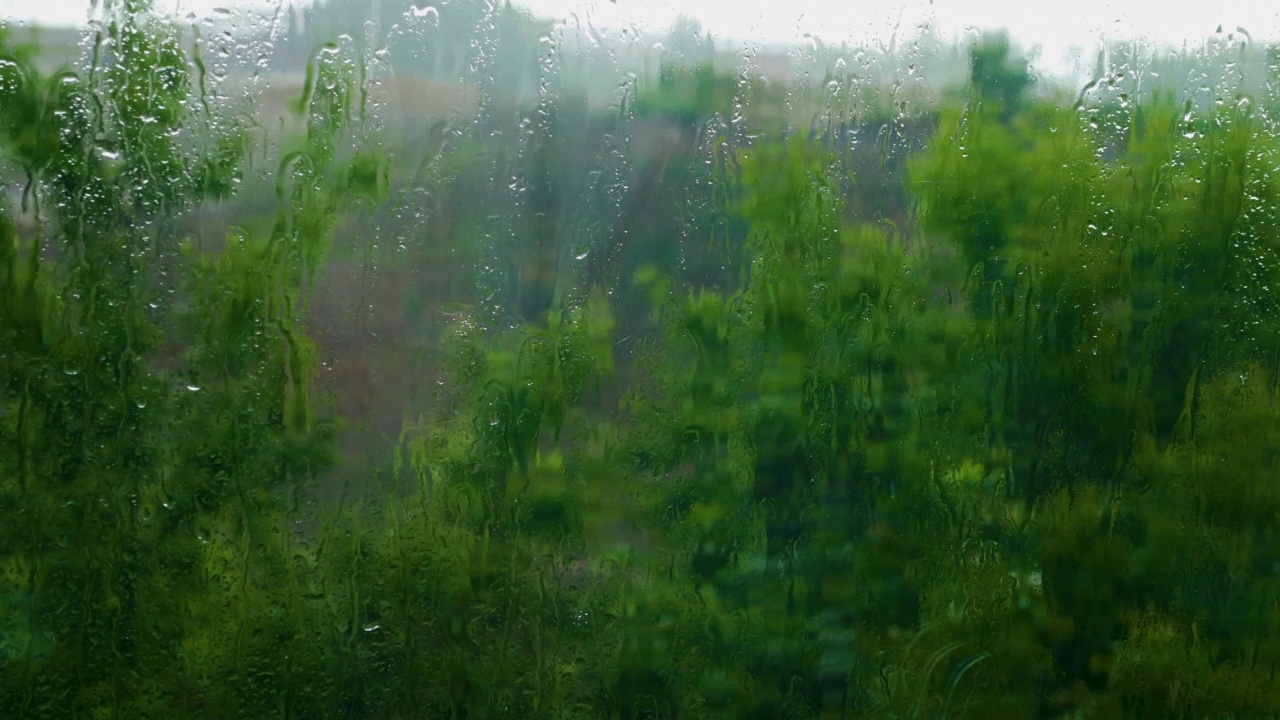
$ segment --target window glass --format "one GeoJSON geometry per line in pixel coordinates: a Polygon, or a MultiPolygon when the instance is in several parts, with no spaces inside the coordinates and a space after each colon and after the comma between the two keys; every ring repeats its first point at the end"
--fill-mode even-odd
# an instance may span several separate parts
{"type": "Polygon", "coordinates": [[[1276,718],[1280,703],[1280,16],[1268,4],[786,3],[650,3],[637,0],[334,0],[298,1],[0,1],[0,718],[1276,718]]]}

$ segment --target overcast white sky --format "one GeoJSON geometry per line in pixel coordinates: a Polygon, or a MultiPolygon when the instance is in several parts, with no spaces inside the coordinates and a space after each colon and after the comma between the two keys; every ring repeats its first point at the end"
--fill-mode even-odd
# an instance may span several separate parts
{"type": "MultiPolygon", "coordinates": [[[[743,41],[795,42],[813,34],[832,44],[889,42],[897,28],[897,38],[909,37],[927,25],[949,38],[984,29],[1007,29],[1021,46],[1042,45],[1045,64],[1055,64],[1063,50],[1073,45],[1090,46],[1100,38],[1143,38],[1180,47],[1185,41],[1196,45],[1220,26],[1228,33],[1242,26],[1256,41],[1280,39],[1280,0],[1066,0],[1057,3],[1026,0],[757,0],[514,0],[542,16],[590,24],[602,32],[627,28],[662,31],[682,12],[693,15],[721,41],[737,44],[743,41]]],[[[87,17],[91,0],[0,0],[0,18],[63,25],[79,24],[87,17]]],[[[208,14],[216,7],[271,16],[281,3],[302,5],[296,0],[156,0],[162,9],[208,14]]],[[[418,6],[451,0],[414,0],[418,6]]]]}

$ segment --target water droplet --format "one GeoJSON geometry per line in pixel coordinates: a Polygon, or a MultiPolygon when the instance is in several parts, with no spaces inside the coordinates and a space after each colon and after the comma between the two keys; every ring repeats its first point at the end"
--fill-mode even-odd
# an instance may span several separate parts
{"type": "Polygon", "coordinates": [[[428,4],[422,5],[410,5],[410,11],[414,17],[425,18],[437,21],[439,20],[439,14],[438,10],[435,6],[428,4]]]}

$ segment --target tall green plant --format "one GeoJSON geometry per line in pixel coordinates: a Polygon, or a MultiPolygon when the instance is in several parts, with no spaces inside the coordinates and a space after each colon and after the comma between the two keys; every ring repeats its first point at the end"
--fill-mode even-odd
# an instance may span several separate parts
{"type": "Polygon", "coordinates": [[[310,640],[307,560],[290,549],[303,540],[285,522],[285,510],[301,504],[311,481],[331,464],[332,424],[319,415],[313,398],[314,350],[299,319],[308,278],[324,261],[326,239],[347,198],[374,184],[361,158],[347,164],[336,153],[352,82],[340,74],[341,58],[322,53],[300,110],[309,118],[305,145],[281,163],[280,220],[266,238],[231,228],[224,249],[203,251],[174,233],[174,220],[208,194],[224,195],[245,161],[240,130],[214,139],[198,133],[208,120],[192,113],[194,91],[180,29],[150,15],[145,5],[124,4],[110,9],[87,67],[43,77],[33,64],[34,49],[6,43],[0,50],[0,148],[26,175],[21,209],[9,208],[0,224],[0,325],[4,334],[0,381],[4,402],[0,459],[4,624],[0,703],[8,717],[32,717],[261,714],[283,694],[287,706],[305,704],[298,678],[333,672],[310,640]]]}

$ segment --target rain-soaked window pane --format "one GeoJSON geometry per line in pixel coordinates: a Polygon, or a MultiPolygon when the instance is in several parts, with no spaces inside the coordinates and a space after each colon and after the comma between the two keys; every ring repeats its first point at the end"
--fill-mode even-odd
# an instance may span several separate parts
{"type": "Polygon", "coordinates": [[[0,718],[885,719],[1280,718],[1280,17],[1265,3],[652,2],[639,0],[3,0],[0,4],[0,718]]]}

